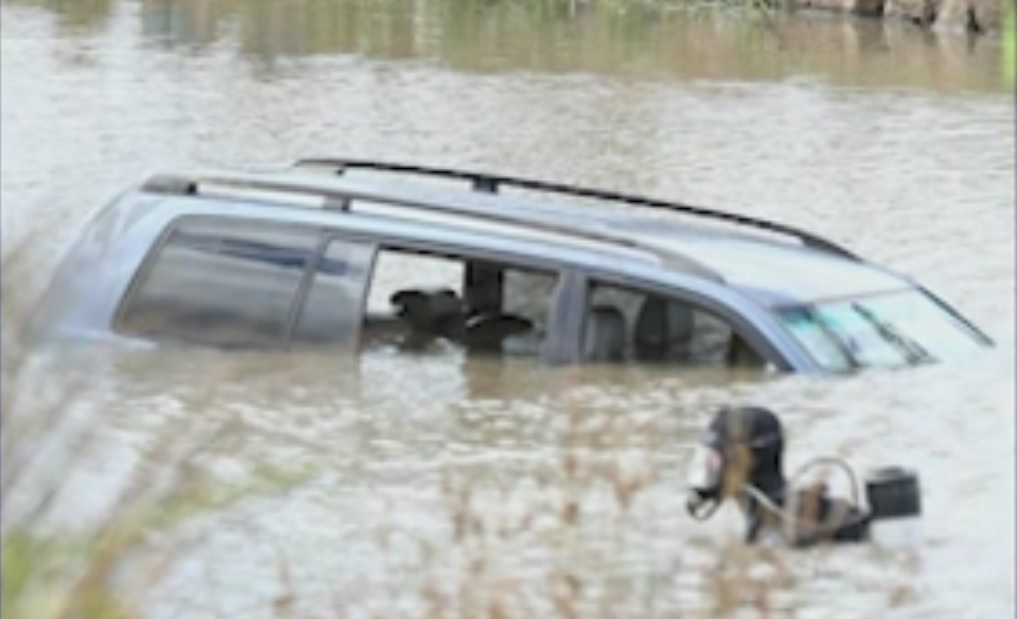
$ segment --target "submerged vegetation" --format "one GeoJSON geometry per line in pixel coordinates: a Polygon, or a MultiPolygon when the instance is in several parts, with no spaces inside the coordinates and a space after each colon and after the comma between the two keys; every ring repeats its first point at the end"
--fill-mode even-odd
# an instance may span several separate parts
{"type": "MultiPolygon", "coordinates": [[[[78,403],[102,399],[90,387],[90,368],[75,368],[57,379],[48,375],[53,368],[34,359],[24,338],[33,300],[19,289],[33,273],[29,242],[12,249],[6,248],[2,260],[2,369],[0,432],[2,439],[2,500],[4,508],[0,563],[3,575],[0,597],[0,615],[14,619],[129,619],[144,616],[145,590],[126,590],[117,584],[125,567],[144,553],[151,540],[194,518],[220,512],[246,499],[279,493],[307,478],[304,471],[261,466],[246,482],[226,484],[210,479],[195,462],[222,439],[222,429],[198,440],[186,427],[168,428],[143,449],[120,493],[109,500],[110,510],[96,522],[68,527],[63,523],[77,519],[59,508],[61,494],[72,491],[77,467],[95,466],[86,455],[101,438],[101,432],[89,423],[76,423],[74,417],[78,403]]],[[[155,586],[161,574],[182,556],[183,547],[150,559],[141,582],[155,586]]]]}

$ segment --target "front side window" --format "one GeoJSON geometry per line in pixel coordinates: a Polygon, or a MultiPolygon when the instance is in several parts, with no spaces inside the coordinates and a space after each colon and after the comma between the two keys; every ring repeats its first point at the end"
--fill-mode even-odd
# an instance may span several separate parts
{"type": "Polygon", "coordinates": [[[829,370],[838,371],[870,367],[895,367],[922,364],[968,356],[984,348],[972,332],[918,289],[898,292],[783,309],[777,313],[785,327],[805,346],[820,365],[829,370]]]}
{"type": "Polygon", "coordinates": [[[431,253],[399,248],[383,248],[378,253],[371,276],[362,339],[364,347],[443,350],[448,345],[470,352],[506,355],[540,356],[547,334],[548,324],[559,279],[557,273],[481,258],[431,253]]]}
{"type": "Polygon", "coordinates": [[[693,367],[762,367],[765,363],[762,356],[725,320],[711,311],[682,299],[634,288],[594,282],[590,291],[584,328],[582,353],[585,360],[596,362],[622,362],[627,361],[659,363],[693,367]]]}
{"type": "Polygon", "coordinates": [[[245,221],[205,218],[182,220],[170,234],[133,285],[119,315],[117,330],[127,333],[157,339],[226,347],[271,347],[285,343],[287,329],[299,288],[309,266],[319,237],[318,231],[245,221]]]}

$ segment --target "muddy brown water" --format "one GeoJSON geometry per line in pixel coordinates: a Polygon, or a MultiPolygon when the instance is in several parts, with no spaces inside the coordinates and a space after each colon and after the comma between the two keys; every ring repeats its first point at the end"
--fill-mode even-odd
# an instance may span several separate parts
{"type": "Polygon", "coordinates": [[[86,531],[117,513],[116,498],[133,484],[172,489],[182,453],[215,493],[241,487],[240,495],[194,512],[153,534],[118,576],[116,586],[144,616],[480,616],[645,617],[749,616],[806,617],[1002,617],[1014,615],[1014,329],[1014,110],[996,39],[927,35],[905,27],[819,16],[763,21],[758,15],[696,8],[660,15],[545,3],[339,2],[132,2],[52,3],[20,0],[2,4],[2,185],[4,250],[27,245],[32,266],[16,287],[30,299],[85,220],[115,191],[148,171],[171,166],[275,163],[309,155],[348,155],[478,168],[651,194],[782,220],[818,232],[928,285],[958,306],[999,343],[997,350],[969,364],[832,379],[672,373],[643,369],[568,368],[551,371],[525,363],[490,363],[447,355],[374,355],[358,360],[311,356],[67,351],[20,386],[18,412],[42,411],[69,384],[75,396],[42,431],[3,458],[35,456],[24,483],[4,499],[7,527],[31,498],[50,486],[60,489],[41,527],[86,531]],[[705,525],[685,516],[680,486],[690,447],[712,407],[737,402],[764,402],[782,413],[790,434],[789,465],[832,453],[862,470],[888,462],[920,471],[924,506],[919,543],[904,551],[867,546],[794,553],[739,552],[739,520],[727,510],[705,525]]]}

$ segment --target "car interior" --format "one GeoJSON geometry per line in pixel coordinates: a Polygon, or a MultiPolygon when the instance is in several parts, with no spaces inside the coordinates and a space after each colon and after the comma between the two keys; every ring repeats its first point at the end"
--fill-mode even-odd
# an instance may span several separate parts
{"type": "Polygon", "coordinates": [[[379,254],[371,284],[361,339],[361,347],[393,346],[404,349],[422,349],[437,341],[451,342],[471,353],[538,355],[556,280],[554,275],[503,264],[384,248],[379,254]]]}
{"type": "Polygon", "coordinates": [[[764,366],[763,358],[725,321],[706,310],[679,299],[611,284],[595,283],[591,288],[584,332],[583,354],[586,361],[596,363],[642,362],[683,366],[756,368],[764,366]]]}

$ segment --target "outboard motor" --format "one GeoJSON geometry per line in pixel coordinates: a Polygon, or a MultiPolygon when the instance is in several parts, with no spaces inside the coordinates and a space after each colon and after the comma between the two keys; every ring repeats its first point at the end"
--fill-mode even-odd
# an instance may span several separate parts
{"type": "Polygon", "coordinates": [[[770,410],[759,407],[722,408],[708,426],[693,458],[689,475],[688,512],[697,520],[707,520],[727,498],[736,501],[746,519],[746,542],[777,541],[800,547],[826,541],[842,542],[874,539],[882,543],[899,543],[910,522],[920,514],[920,497],[917,474],[898,467],[883,468],[871,473],[865,484],[867,507],[861,505],[854,471],[839,458],[817,458],[807,463],[788,481],[783,472],[784,435],[781,422],[770,410]],[[850,500],[830,497],[825,484],[817,483],[799,488],[794,483],[805,471],[817,465],[834,465],[841,468],[850,479],[853,495],[850,500]]]}

